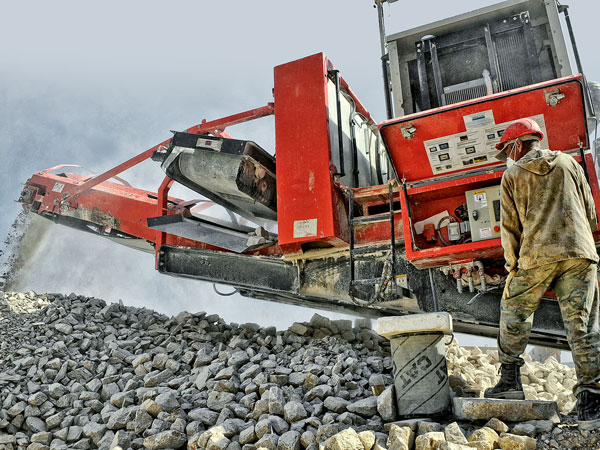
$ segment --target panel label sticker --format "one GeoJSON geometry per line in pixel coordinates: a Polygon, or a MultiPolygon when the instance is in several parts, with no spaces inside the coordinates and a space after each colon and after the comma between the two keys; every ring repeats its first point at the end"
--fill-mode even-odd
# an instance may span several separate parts
{"type": "Polygon", "coordinates": [[[64,183],[56,182],[52,189],[52,192],[61,193],[63,190],[65,186],[65,184],[64,183]]]}
{"type": "Polygon", "coordinates": [[[317,219],[300,220],[294,221],[293,232],[293,237],[295,238],[312,237],[317,235],[317,219]]]}
{"type": "Polygon", "coordinates": [[[212,150],[219,151],[221,150],[222,143],[223,141],[222,140],[210,139],[205,137],[201,137],[197,139],[196,147],[212,149],[212,150]]]}
{"type": "Polygon", "coordinates": [[[484,228],[481,228],[480,231],[480,238],[483,239],[488,239],[493,237],[492,233],[492,229],[488,227],[484,228]]]}
{"type": "Polygon", "coordinates": [[[479,129],[488,127],[495,124],[493,110],[488,110],[477,113],[463,116],[463,118],[465,125],[467,131],[479,129]]]}
{"type": "Polygon", "coordinates": [[[487,207],[487,199],[486,192],[484,191],[476,191],[478,192],[474,192],[474,198],[475,206],[479,208],[482,208],[487,207]]]}
{"type": "MultiPolygon", "coordinates": [[[[498,152],[495,147],[507,126],[514,121],[498,124],[494,123],[492,110],[464,116],[467,131],[425,141],[424,146],[434,175],[455,171],[469,169],[500,161],[495,157],[498,152]]],[[[541,142],[541,148],[548,148],[544,115],[540,114],[529,118],[536,121],[544,133],[544,138],[541,142]]]]}
{"type": "Polygon", "coordinates": [[[397,284],[405,289],[409,289],[408,284],[407,275],[405,274],[401,274],[395,276],[397,284]]]}

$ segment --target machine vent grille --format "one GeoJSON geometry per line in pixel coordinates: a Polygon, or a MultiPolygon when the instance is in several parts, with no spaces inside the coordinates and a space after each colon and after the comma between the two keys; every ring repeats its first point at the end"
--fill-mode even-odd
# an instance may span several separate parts
{"type": "Polygon", "coordinates": [[[452,104],[484,96],[488,94],[487,88],[483,79],[464,83],[458,84],[444,89],[446,104],[452,104]]]}
{"type": "Polygon", "coordinates": [[[532,83],[529,67],[532,62],[528,61],[525,51],[525,42],[523,29],[519,29],[497,35],[495,39],[495,43],[500,71],[501,90],[506,90],[518,88],[532,83]]]}

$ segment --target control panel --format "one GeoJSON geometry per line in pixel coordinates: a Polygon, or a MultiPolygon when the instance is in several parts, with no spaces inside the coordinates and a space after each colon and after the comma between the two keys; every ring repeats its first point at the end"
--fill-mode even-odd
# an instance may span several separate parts
{"type": "MultiPolygon", "coordinates": [[[[504,130],[511,122],[499,123],[495,122],[492,109],[484,112],[464,116],[466,131],[425,141],[423,142],[433,174],[464,170],[500,161],[495,158],[498,152],[495,145],[499,142],[504,130]]],[[[547,132],[544,114],[529,117],[538,123],[545,136],[547,132]]],[[[548,148],[548,143],[545,137],[541,144],[542,148],[548,148]]]]}
{"type": "Polygon", "coordinates": [[[496,238],[500,237],[500,185],[490,187],[472,190],[465,192],[471,232],[471,238],[473,242],[496,238]]]}
{"type": "MultiPolygon", "coordinates": [[[[570,151],[589,147],[589,136],[586,129],[584,88],[581,76],[577,75],[533,85],[399,117],[378,125],[384,142],[399,176],[406,184],[400,196],[406,259],[419,269],[442,266],[468,260],[500,259],[504,256],[501,241],[501,219],[499,187],[505,165],[496,158],[497,152],[494,146],[502,137],[507,126],[518,118],[532,118],[544,131],[545,138],[541,145],[546,148],[570,151]],[[425,230],[425,224],[433,224],[425,230]]],[[[589,164],[586,156],[588,172],[597,172],[589,164]]],[[[591,183],[596,183],[597,178],[590,176],[591,183]]]]}

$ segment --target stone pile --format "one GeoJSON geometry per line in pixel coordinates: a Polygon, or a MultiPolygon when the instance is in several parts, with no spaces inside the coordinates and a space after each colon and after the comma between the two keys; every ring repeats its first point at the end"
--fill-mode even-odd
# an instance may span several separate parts
{"type": "MultiPolygon", "coordinates": [[[[550,357],[543,362],[533,361],[529,355],[524,355],[525,363],[521,370],[524,391],[527,399],[532,400],[556,401],[562,414],[567,414],[574,408],[576,400],[572,391],[577,381],[574,369],[558,362],[554,357],[550,357]]],[[[452,387],[462,395],[461,389],[465,388],[465,394],[479,396],[489,387],[496,385],[499,379],[499,364],[497,351],[493,349],[468,348],[460,347],[455,340],[448,347],[447,354],[448,368],[452,387]]]]}
{"type": "MultiPolygon", "coordinates": [[[[395,449],[472,448],[532,448],[536,436],[542,445],[561,442],[556,427],[541,423],[511,425],[453,423],[453,419],[432,421],[424,420],[389,425],[395,420],[392,368],[388,342],[370,330],[370,320],[330,320],[316,313],[309,323],[296,323],[285,332],[252,324],[227,324],[215,314],[185,312],[170,318],[148,309],[127,307],[120,303],[107,304],[102,300],[77,296],[0,293],[0,448],[41,449],[91,448],[154,449],[180,448],[221,450],[294,450],[347,449],[368,450],[395,449]],[[497,433],[492,447],[480,441],[491,432],[497,433]],[[448,433],[459,436],[459,430],[469,443],[453,442],[448,433]]],[[[479,349],[467,351],[451,343],[447,352],[456,390],[472,394],[494,380],[495,363],[490,359],[490,372],[479,349]],[[458,370],[461,363],[469,370],[458,370]]],[[[556,386],[565,388],[565,378],[556,378],[556,386]]],[[[536,378],[539,368],[531,362],[536,378]]]]}

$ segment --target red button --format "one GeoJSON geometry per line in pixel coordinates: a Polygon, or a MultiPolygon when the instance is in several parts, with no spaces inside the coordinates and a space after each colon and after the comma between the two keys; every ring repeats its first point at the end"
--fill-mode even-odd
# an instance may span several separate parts
{"type": "Polygon", "coordinates": [[[496,225],[495,227],[494,225],[494,231],[496,232],[500,232],[500,226],[496,225]]]}

